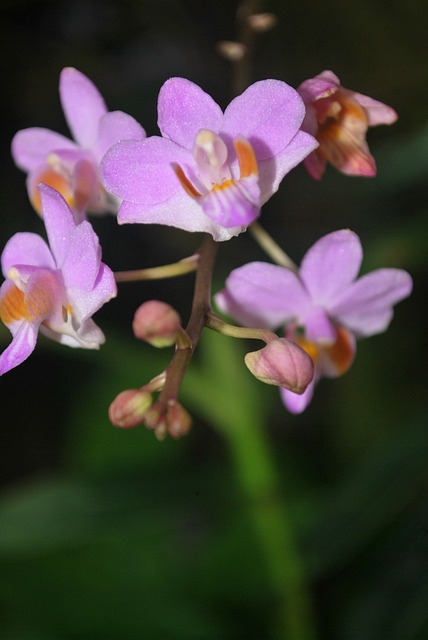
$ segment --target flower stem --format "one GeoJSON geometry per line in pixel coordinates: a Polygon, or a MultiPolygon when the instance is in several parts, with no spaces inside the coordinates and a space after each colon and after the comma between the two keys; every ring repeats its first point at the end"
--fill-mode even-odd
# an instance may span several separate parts
{"type": "Polygon", "coordinates": [[[260,224],[258,222],[254,222],[248,227],[253,237],[261,247],[271,258],[275,263],[288,269],[296,273],[298,272],[298,267],[260,224]]]}
{"type": "Polygon", "coordinates": [[[223,422],[222,433],[228,444],[241,487],[247,500],[249,515],[263,553],[270,578],[277,600],[277,612],[272,637],[278,640],[314,640],[316,636],[309,593],[304,568],[297,548],[290,517],[287,513],[286,503],[280,494],[278,477],[270,448],[262,424],[254,420],[251,425],[247,423],[245,430],[223,422]]]}
{"type": "Polygon", "coordinates": [[[176,400],[182,380],[198,342],[206,321],[207,316],[211,309],[210,304],[212,274],[217,252],[217,244],[208,234],[201,244],[198,252],[199,260],[196,275],[194,294],[190,317],[185,330],[190,343],[184,343],[184,347],[178,347],[166,370],[166,380],[157,402],[167,404],[171,399],[176,400]]]}
{"type": "Polygon", "coordinates": [[[210,312],[207,315],[205,326],[208,328],[226,336],[245,339],[245,338],[261,340],[267,344],[273,340],[277,340],[278,336],[274,333],[268,330],[263,329],[242,327],[230,324],[226,322],[214,314],[210,312]]]}
{"type": "Polygon", "coordinates": [[[163,279],[180,276],[194,271],[198,268],[199,254],[194,254],[194,255],[174,263],[151,268],[127,271],[117,272],[115,274],[115,278],[116,282],[124,282],[163,279]]]}

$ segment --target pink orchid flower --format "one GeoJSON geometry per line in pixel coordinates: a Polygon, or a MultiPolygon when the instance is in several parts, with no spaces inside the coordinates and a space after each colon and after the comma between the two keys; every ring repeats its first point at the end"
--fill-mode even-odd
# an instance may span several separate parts
{"type": "Polygon", "coordinates": [[[76,216],[77,221],[82,221],[87,211],[94,213],[117,212],[118,202],[106,193],[100,184],[98,170],[100,161],[107,150],[114,144],[122,139],[134,138],[141,139],[145,137],[144,130],[133,117],[120,111],[108,112],[104,101],[97,89],[87,77],[76,69],[70,67],[62,70],[60,77],[59,90],[62,107],[74,141],[60,134],[44,128],[30,128],[18,131],[13,139],[11,148],[13,159],[19,168],[28,173],[27,186],[29,197],[35,209],[40,213],[41,207],[40,197],[37,187],[41,181],[55,188],[63,195],[76,216]]]}
{"type": "Polygon", "coordinates": [[[158,123],[162,137],[154,136],[145,140],[120,142],[107,153],[100,166],[104,188],[123,200],[118,215],[118,223],[155,223],[177,227],[188,231],[209,233],[218,241],[228,240],[241,232],[258,217],[261,207],[277,189],[284,176],[316,147],[317,143],[312,136],[300,130],[305,113],[303,101],[296,91],[282,81],[266,80],[255,83],[229,104],[224,113],[216,102],[197,85],[183,78],[171,78],[162,86],[158,101],[158,123]]]}
{"type": "Polygon", "coordinates": [[[281,389],[282,398],[287,408],[293,413],[301,413],[311,401],[315,384],[323,377],[337,377],[346,372],[352,364],[356,349],[356,339],[372,336],[386,330],[393,316],[393,305],[410,295],[412,288],[412,279],[406,271],[399,269],[378,269],[357,279],[363,256],[361,244],[357,235],[349,230],[341,230],[329,234],[317,241],[305,255],[298,273],[276,265],[260,262],[253,262],[232,271],[226,282],[226,288],[215,296],[218,307],[243,325],[274,329],[284,325],[286,337],[297,343],[312,357],[315,368],[314,379],[301,396],[286,389],[281,389]]]}
{"type": "Polygon", "coordinates": [[[6,279],[0,289],[0,318],[12,333],[13,341],[0,356],[0,376],[21,363],[34,351],[39,330],[50,338],[72,347],[96,349],[104,342],[104,335],[91,317],[104,303],[116,296],[116,285],[112,271],[101,260],[101,251],[98,239],[89,222],[85,221],[77,225],[70,209],[61,194],[49,186],[41,184],[39,188],[44,220],[50,246],[38,235],[31,233],[17,233],[6,244],[1,257],[2,272],[6,279]]]}
{"type": "Polygon", "coordinates": [[[312,79],[305,80],[297,89],[303,99],[307,109],[302,128],[316,137],[320,146],[305,159],[304,164],[310,175],[317,180],[321,178],[328,162],[347,175],[371,177],[376,174],[376,164],[365,139],[368,127],[384,124],[393,124],[397,119],[397,113],[390,107],[369,97],[341,87],[339,78],[331,71],[324,71],[312,79]]]}

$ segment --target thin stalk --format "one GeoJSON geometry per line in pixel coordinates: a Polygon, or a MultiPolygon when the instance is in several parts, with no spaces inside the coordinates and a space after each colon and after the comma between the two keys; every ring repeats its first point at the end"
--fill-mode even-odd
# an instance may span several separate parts
{"type": "Polygon", "coordinates": [[[195,271],[198,267],[199,255],[196,254],[192,256],[171,264],[143,269],[117,272],[114,274],[116,282],[127,282],[149,280],[163,279],[180,276],[195,271]]]}
{"type": "Polygon", "coordinates": [[[289,257],[264,228],[258,222],[254,222],[249,226],[249,230],[253,237],[256,241],[275,263],[288,269],[296,273],[298,272],[298,267],[289,257]]]}

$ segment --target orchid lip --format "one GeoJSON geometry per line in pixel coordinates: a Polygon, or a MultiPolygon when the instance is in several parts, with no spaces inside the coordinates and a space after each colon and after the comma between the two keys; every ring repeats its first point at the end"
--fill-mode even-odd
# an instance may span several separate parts
{"type": "Polygon", "coordinates": [[[174,171],[182,187],[189,196],[197,200],[208,217],[227,227],[242,225],[246,226],[257,217],[260,207],[260,189],[258,183],[258,168],[256,156],[250,142],[243,138],[237,138],[232,142],[238,159],[240,175],[238,179],[233,178],[228,161],[228,151],[225,143],[219,135],[209,130],[200,130],[196,137],[193,152],[197,167],[199,182],[197,186],[189,179],[181,166],[177,164],[173,164],[174,171]]]}

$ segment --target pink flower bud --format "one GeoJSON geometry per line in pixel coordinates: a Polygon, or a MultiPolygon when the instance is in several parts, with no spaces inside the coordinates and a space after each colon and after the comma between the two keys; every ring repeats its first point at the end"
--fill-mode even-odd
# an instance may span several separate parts
{"type": "Polygon", "coordinates": [[[109,419],[114,426],[122,428],[132,428],[142,423],[145,415],[152,403],[153,399],[150,393],[137,389],[129,389],[120,393],[111,404],[109,408],[109,419]]]}
{"type": "Polygon", "coordinates": [[[192,420],[190,415],[176,399],[170,399],[166,405],[162,402],[156,402],[146,413],[144,417],[144,422],[147,428],[154,430],[156,436],[159,440],[163,440],[168,435],[175,439],[177,439],[187,434],[191,428],[192,420]]]}
{"type": "Polygon", "coordinates": [[[314,369],[313,363],[311,359],[304,350],[294,343],[284,338],[278,338],[277,340],[273,340],[260,350],[246,354],[245,359],[245,364],[254,376],[261,381],[265,383],[282,387],[299,394],[303,393],[313,377],[314,369]]]}
{"type": "Polygon", "coordinates": [[[179,314],[169,305],[160,301],[152,300],[144,303],[138,308],[134,316],[133,325],[134,335],[138,338],[147,342],[153,346],[160,348],[171,346],[176,342],[177,336],[181,328],[181,320],[179,314]]]}

